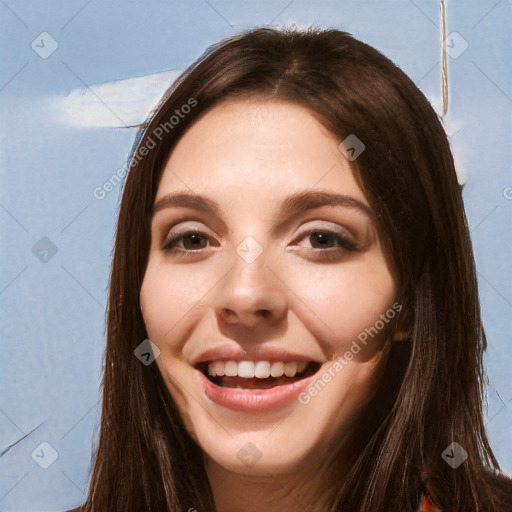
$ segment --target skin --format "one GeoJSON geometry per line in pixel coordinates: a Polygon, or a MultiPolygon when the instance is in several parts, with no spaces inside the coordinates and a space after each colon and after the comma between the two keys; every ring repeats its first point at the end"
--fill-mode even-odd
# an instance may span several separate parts
{"type": "Polygon", "coordinates": [[[157,191],[155,203],[171,192],[192,192],[213,198],[222,209],[222,217],[190,208],[172,206],[158,210],[152,218],[149,261],[139,296],[149,338],[162,350],[156,363],[190,433],[206,453],[208,473],[219,512],[228,512],[312,509],[323,489],[331,483],[323,468],[334,446],[342,445],[362,410],[378,389],[391,342],[390,329],[383,329],[307,404],[296,403],[273,412],[243,412],[230,410],[208,401],[190,363],[207,348],[239,343],[242,347],[257,344],[289,349],[323,363],[318,376],[332,368],[334,358],[350,349],[351,344],[364,329],[374,325],[396,300],[397,280],[371,217],[359,209],[342,206],[323,206],[305,211],[289,219],[278,209],[281,199],[299,190],[326,190],[345,194],[368,206],[367,200],[355,179],[349,163],[337,147],[341,141],[323,127],[309,111],[294,104],[272,100],[247,100],[223,104],[210,110],[185,132],[170,156],[157,191]],[[206,234],[197,246],[188,238],[180,240],[174,253],[162,249],[169,232],[182,233],[196,227],[206,234]],[[338,233],[357,243],[357,251],[337,246],[335,238],[329,238],[326,249],[305,228],[338,233]],[[237,254],[237,246],[250,235],[264,250],[251,264],[237,254]],[[254,466],[245,466],[236,455],[250,441],[262,454],[254,466]],[[285,219],[278,233],[270,234],[270,229],[285,219]],[[330,260],[319,260],[319,253],[330,253],[330,260]]]}

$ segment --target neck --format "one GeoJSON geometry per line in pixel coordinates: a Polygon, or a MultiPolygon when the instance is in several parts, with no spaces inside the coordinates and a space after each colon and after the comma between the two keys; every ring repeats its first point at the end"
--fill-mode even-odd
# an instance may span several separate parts
{"type": "MultiPolygon", "coordinates": [[[[295,512],[299,510],[317,511],[326,510],[326,505],[322,505],[322,499],[325,501],[334,482],[326,473],[325,465],[311,465],[293,473],[281,474],[277,475],[266,472],[262,475],[255,476],[236,473],[227,470],[210,459],[206,465],[207,471],[214,497],[217,512],[295,512]]],[[[338,468],[338,478],[340,473],[338,468]]]]}

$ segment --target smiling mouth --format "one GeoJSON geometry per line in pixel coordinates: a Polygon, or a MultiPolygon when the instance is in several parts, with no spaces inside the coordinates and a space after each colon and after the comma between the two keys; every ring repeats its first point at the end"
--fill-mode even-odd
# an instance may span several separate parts
{"type": "Polygon", "coordinates": [[[279,386],[295,383],[316,373],[322,364],[313,361],[307,362],[280,363],[282,362],[272,363],[265,361],[256,363],[249,361],[217,361],[215,362],[204,362],[196,365],[196,369],[200,370],[208,380],[217,386],[225,388],[244,389],[254,390],[269,389],[279,386]]]}

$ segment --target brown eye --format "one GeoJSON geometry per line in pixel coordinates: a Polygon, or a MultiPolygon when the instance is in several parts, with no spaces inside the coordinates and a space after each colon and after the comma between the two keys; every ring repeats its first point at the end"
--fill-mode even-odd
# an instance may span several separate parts
{"type": "Polygon", "coordinates": [[[171,235],[165,242],[163,246],[163,250],[171,252],[175,250],[188,251],[194,251],[206,248],[208,245],[208,241],[209,237],[206,233],[197,231],[190,231],[188,232],[171,235]],[[184,242],[181,245],[180,242],[184,242]]]}
{"type": "Polygon", "coordinates": [[[318,230],[314,231],[309,231],[306,235],[310,240],[313,248],[325,249],[329,249],[339,247],[350,250],[356,250],[357,246],[352,241],[345,237],[337,233],[329,231],[323,231],[318,230]]]}

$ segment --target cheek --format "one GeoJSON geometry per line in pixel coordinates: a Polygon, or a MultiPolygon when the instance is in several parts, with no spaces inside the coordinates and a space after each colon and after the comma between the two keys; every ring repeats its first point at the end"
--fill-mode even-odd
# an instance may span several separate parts
{"type": "MultiPolygon", "coordinates": [[[[338,354],[348,349],[352,341],[362,337],[370,330],[373,334],[372,338],[378,341],[384,339],[391,319],[397,314],[393,309],[391,316],[387,314],[394,302],[396,291],[395,281],[385,264],[380,260],[356,261],[348,262],[343,265],[321,268],[312,272],[295,273],[294,284],[296,290],[301,290],[298,294],[314,315],[309,321],[324,324],[325,339],[332,353],[338,354]],[[375,328],[379,333],[375,334],[375,328]]],[[[381,344],[373,343],[376,349],[381,348],[381,344]]]]}
{"type": "Polygon", "coordinates": [[[148,337],[161,351],[156,363],[165,382],[174,399],[179,406],[182,417],[187,425],[191,425],[189,417],[187,404],[188,396],[182,384],[191,376],[183,370],[183,355],[182,351],[185,341],[190,334],[191,325],[193,325],[194,307],[198,302],[198,298],[206,293],[204,280],[192,279],[190,273],[185,272],[175,265],[168,265],[158,262],[156,258],[149,261],[140,292],[140,300],[143,310],[143,316],[148,337]]]}
{"type": "Polygon", "coordinates": [[[199,280],[192,280],[186,272],[180,272],[178,266],[162,265],[149,262],[141,288],[140,299],[143,310],[143,315],[148,335],[150,339],[159,345],[164,344],[168,345],[172,339],[176,339],[175,333],[180,327],[179,321],[189,314],[201,293],[205,293],[204,287],[199,280]]]}
{"type": "Polygon", "coordinates": [[[183,359],[187,340],[194,338],[194,330],[200,328],[205,315],[205,310],[211,302],[216,287],[230,268],[219,262],[212,263],[207,260],[201,264],[191,265],[172,264],[161,259],[158,255],[154,254],[150,257],[140,292],[140,300],[143,310],[143,316],[148,336],[161,350],[162,356],[160,363],[164,361],[169,364],[177,359],[183,359]],[[167,360],[170,355],[171,359],[167,360]]]}

